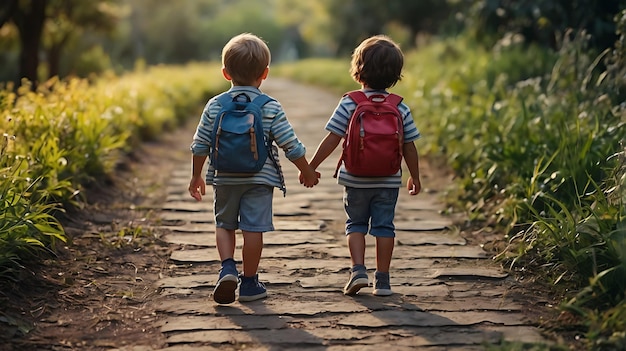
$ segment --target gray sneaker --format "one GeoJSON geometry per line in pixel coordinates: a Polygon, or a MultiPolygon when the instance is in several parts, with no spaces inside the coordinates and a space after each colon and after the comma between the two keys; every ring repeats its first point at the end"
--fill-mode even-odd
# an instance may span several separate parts
{"type": "Polygon", "coordinates": [[[376,271],[375,274],[373,295],[380,296],[388,296],[393,294],[390,285],[390,280],[389,273],[380,272],[376,271]]]}
{"type": "Polygon", "coordinates": [[[363,267],[354,267],[351,271],[350,279],[344,288],[344,295],[353,295],[357,294],[360,289],[364,287],[368,286],[368,277],[366,269],[363,267]]]}

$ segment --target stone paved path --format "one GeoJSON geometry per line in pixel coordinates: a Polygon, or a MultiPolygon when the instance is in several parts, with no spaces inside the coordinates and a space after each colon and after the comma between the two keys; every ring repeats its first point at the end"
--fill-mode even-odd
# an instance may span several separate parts
{"type": "MultiPolygon", "coordinates": [[[[190,170],[189,154],[180,160],[180,168],[172,174],[167,201],[163,206],[162,223],[170,232],[163,239],[177,248],[171,255],[171,276],[164,277],[157,283],[161,289],[160,326],[168,341],[168,350],[378,350],[385,347],[394,350],[483,350],[487,344],[496,344],[503,340],[518,341],[541,341],[540,332],[522,317],[522,306],[507,297],[507,288],[514,282],[494,264],[480,247],[467,245],[465,240],[453,230],[451,220],[438,214],[442,206],[437,200],[437,194],[426,192],[412,198],[402,188],[397,211],[397,243],[391,270],[393,297],[374,297],[370,286],[354,297],[343,296],[342,289],[348,276],[349,254],[343,232],[342,188],[331,178],[337,157],[332,155],[321,167],[322,179],[315,189],[306,189],[297,183],[297,169],[281,155],[289,192],[284,199],[277,190],[274,203],[276,231],[265,235],[265,247],[260,267],[260,278],[268,288],[268,298],[260,301],[219,306],[209,298],[218,274],[219,259],[215,248],[211,196],[197,204],[187,193],[190,170]]],[[[281,101],[298,135],[307,146],[309,159],[324,134],[323,125],[337,103],[337,96],[316,89],[277,79],[269,79],[261,88],[281,101]]],[[[371,280],[375,266],[373,239],[368,237],[367,262],[371,280]]],[[[242,259],[237,249],[236,260],[242,259]]]]}

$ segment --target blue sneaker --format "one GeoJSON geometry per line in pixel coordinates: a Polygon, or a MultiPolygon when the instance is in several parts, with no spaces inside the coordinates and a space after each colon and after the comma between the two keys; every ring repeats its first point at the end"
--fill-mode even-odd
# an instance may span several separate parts
{"type": "Polygon", "coordinates": [[[368,277],[366,269],[364,266],[356,266],[351,269],[351,273],[350,278],[348,282],[344,288],[344,295],[353,295],[357,294],[360,289],[364,287],[368,286],[368,277]]]}
{"type": "Polygon", "coordinates": [[[238,283],[238,274],[234,260],[225,260],[222,264],[219,274],[219,278],[217,283],[213,292],[213,300],[219,304],[228,304],[235,301],[235,293],[238,283]]]}
{"type": "Polygon", "coordinates": [[[390,280],[389,273],[380,272],[376,271],[375,274],[373,295],[380,296],[389,296],[393,294],[393,293],[390,287],[390,280]]]}
{"type": "Polygon", "coordinates": [[[256,300],[264,298],[268,295],[264,284],[258,281],[258,274],[252,277],[247,277],[240,275],[241,284],[240,285],[239,297],[239,301],[243,302],[247,302],[256,300]]]}

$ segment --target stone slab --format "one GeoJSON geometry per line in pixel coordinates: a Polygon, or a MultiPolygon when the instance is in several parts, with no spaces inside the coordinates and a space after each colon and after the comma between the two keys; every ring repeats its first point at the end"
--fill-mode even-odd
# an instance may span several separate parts
{"type": "Polygon", "coordinates": [[[495,268],[479,267],[456,267],[452,268],[444,268],[433,270],[426,276],[432,278],[445,279],[472,278],[502,279],[507,277],[509,275],[507,273],[501,270],[495,268]]]}
{"type": "Polygon", "coordinates": [[[296,259],[287,259],[265,258],[262,261],[262,267],[281,267],[281,269],[287,270],[293,272],[306,271],[310,270],[318,274],[318,272],[338,272],[347,268],[347,265],[335,264],[329,264],[329,260],[304,258],[296,259]]]}
{"type": "Polygon", "coordinates": [[[331,235],[321,233],[317,231],[291,231],[277,230],[279,231],[269,232],[264,234],[264,244],[267,248],[268,245],[287,245],[310,244],[325,244],[333,241],[334,237],[331,235]]]}
{"type": "Polygon", "coordinates": [[[244,331],[230,330],[195,331],[182,333],[177,333],[167,338],[167,343],[171,345],[181,343],[193,343],[226,344],[234,344],[238,345],[247,344],[286,344],[297,345],[302,348],[306,345],[318,345],[320,346],[324,344],[324,340],[318,338],[304,330],[300,329],[280,329],[274,330],[270,333],[266,330],[248,330],[244,331]]]}
{"type": "Polygon", "coordinates": [[[292,220],[274,219],[274,226],[276,231],[316,231],[321,229],[325,226],[323,222],[319,220],[305,221],[296,220],[292,220]]]}
{"type": "Polygon", "coordinates": [[[452,227],[452,223],[451,220],[444,218],[428,218],[426,219],[420,219],[410,220],[396,221],[395,226],[396,230],[409,231],[434,231],[443,230],[452,227]]]}
{"type": "Polygon", "coordinates": [[[294,318],[287,316],[254,316],[254,318],[250,318],[250,315],[234,315],[229,317],[209,316],[179,316],[169,317],[161,321],[161,326],[160,330],[163,332],[171,332],[201,330],[228,330],[271,329],[279,329],[286,328],[289,321],[294,318]]]}
{"type": "Polygon", "coordinates": [[[417,197],[404,198],[402,190],[407,191],[401,188],[401,194],[398,201],[397,206],[397,212],[402,211],[425,211],[432,212],[436,213],[442,209],[445,208],[443,204],[436,200],[433,201],[432,197],[420,197],[420,195],[416,198],[417,197]]]}
{"type": "Polygon", "coordinates": [[[419,245],[465,245],[467,241],[456,232],[448,231],[438,231],[434,232],[426,231],[414,231],[396,230],[396,240],[398,245],[410,245],[414,246],[419,245]]]}
{"type": "Polygon", "coordinates": [[[168,277],[160,279],[156,284],[157,287],[164,288],[186,288],[209,287],[213,287],[216,281],[216,275],[202,274],[193,274],[195,275],[172,277],[168,277]]]}
{"type": "MultiPolygon", "coordinates": [[[[304,288],[316,288],[343,287],[346,283],[348,278],[347,274],[322,274],[311,277],[296,278],[300,285],[304,288]]],[[[421,286],[439,284],[439,282],[435,280],[426,278],[413,276],[408,278],[396,276],[395,273],[391,279],[392,288],[399,285],[416,285],[421,286]]],[[[370,274],[370,279],[373,279],[373,274],[370,274]]]]}
{"type": "Polygon", "coordinates": [[[211,204],[207,202],[185,201],[174,201],[170,202],[167,202],[162,206],[162,210],[167,211],[193,212],[207,212],[212,215],[213,212],[211,204]]]}
{"type": "Polygon", "coordinates": [[[216,249],[212,248],[210,249],[193,249],[179,250],[173,251],[170,257],[170,261],[181,262],[212,263],[217,262],[217,263],[221,262],[220,258],[216,249]]]}
{"type": "Polygon", "coordinates": [[[212,212],[213,211],[184,212],[169,210],[167,210],[160,213],[159,216],[160,219],[166,222],[174,222],[174,223],[183,221],[193,223],[214,223],[214,216],[212,212]]]}
{"type": "MultiPolygon", "coordinates": [[[[315,257],[322,257],[331,250],[335,249],[335,247],[331,245],[292,245],[294,246],[282,247],[274,247],[270,246],[263,249],[263,258],[279,258],[292,259],[304,257],[312,258],[315,257]]],[[[219,262],[219,257],[216,249],[206,249],[190,249],[182,251],[174,251],[170,257],[170,260],[184,262],[212,262],[218,260],[219,262]]],[[[341,257],[346,257],[347,253],[346,253],[341,257]]],[[[340,248],[344,251],[348,251],[346,249],[340,248]]]]}
{"type": "MultiPolygon", "coordinates": [[[[447,245],[430,245],[428,246],[399,246],[394,249],[394,258],[408,257],[423,258],[488,258],[487,253],[479,247],[469,246],[447,245]]],[[[346,248],[342,247],[338,248],[329,248],[324,252],[333,257],[342,257],[349,258],[349,253],[346,248]]]]}
{"type": "MultiPolygon", "coordinates": [[[[381,345],[388,344],[390,335],[394,338],[393,350],[403,350],[395,347],[410,347],[443,346],[451,343],[455,345],[482,345],[486,342],[497,343],[501,340],[501,334],[495,331],[486,331],[467,329],[456,331],[439,332],[422,328],[412,332],[403,330],[403,335],[398,335],[368,330],[339,330],[332,328],[315,328],[310,331],[302,329],[284,329],[272,330],[270,334],[265,330],[253,330],[247,331],[227,330],[197,331],[173,334],[167,338],[168,344],[172,345],[189,342],[216,345],[235,344],[248,348],[243,345],[273,345],[272,349],[310,349],[317,346],[326,349],[324,345],[348,342],[353,345],[360,345],[359,350],[380,350],[381,345]],[[363,345],[374,347],[367,349],[363,345]]],[[[342,347],[337,350],[346,350],[342,347]]]]}
{"type": "MultiPolygon", "coordinates": [[[[260,301],[248,302],[244,304],[238,302],[228,305],[217,305],[211,300],[203,298],[201,299],[188,297],[180,300],[171,300],[164,301],[158,307],[158,311],[178,315],[187,315],[234,316],[245,315],[249,318],[256,316],[314,316],[326,313],[340,313],[345,314],[367,312],[369,309],[351,298],[343,298],[342,300],[324,301],[301,301],[297,304],[285,304],[283,299],[277,298],[271,298],[271,294],[267,299],[260,301]]],[[[339,297],[343,297],[343,294],[334,294],[339,297]]]]}
{"type": "Polygon", "coordinates": [[[525,325],[518,315],[504,312],[490,311],[445,312],[397,311],[375,311],[369,314],[351,315],[341,319],[337,324],[351,327],[366,328],[377,328],[393,326],[410,326],[431,327],[454,326],[467,326],[482,323],[487,323],[510,326],[525,325]]]}
{"type": "Polygon", "coordinates": [[[205,247],[215,247],[215,237],[212,231],[211,232],[187,233],[176,233],[166,234],[161,237],[162,240],[168,243],[182,245],[191,245],[205,247]]]}
{"type": "Polygon", "coordinates": [[[444,346],[446,351],[448,345],[464,345],[463,350],[467,350],[467,345],[482,345],[486,342],[495,343],[499,342],[502,338],[501,333],[491,330],[484,330],[468,328],[447,328],[410,328],[394,329],[380,328],[383,330],[375,329],[358,330],[351,329],[321,328],[316,328],[311,332],[318,337],[333,343],[349,342],[351,344],[375,346],[379,350],[386,345],[391,346],[391,350],[397,350],[403,347],[410,347],[414,349],[417,347],[428,347],[427,350],[431,350],[430,346],[444,346]]]}
{"type": "Polygon", "coordinates": [[[172,225],[160,226],[159,228],[165,229],[170,232],[177,233],[192,233],[200,235],[209,233],[214,235],[215,229],[215,225],[208,223],[186,223],[178,225],[172,225]]]}

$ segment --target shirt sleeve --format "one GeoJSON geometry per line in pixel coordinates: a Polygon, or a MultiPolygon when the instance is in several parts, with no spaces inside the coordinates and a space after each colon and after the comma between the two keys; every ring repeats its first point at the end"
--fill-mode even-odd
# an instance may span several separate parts
{"type": "Polygon", "coordinates": [[[334,134],[344,137],[348,128],[350,118],[356,107],[356,103],[351,99],[345,95],[339,102],[333,113],[330,118],[325,127],[326,130],[334,134]]]}
{"type": "Polygon", "coordinates": [[[265,108],[270,109],[270,114],[274,115],[270,129],[270,136],[274,139],[276,143],[284,152],[286,157],[291,161],[298,159],[306,154],[306,149],[303,143],[299,140],[282,107],[278,101],[267,103],[265,108]]]}
{"type": "Polygon", "coordinates": [[[404,139],[404,143],[412,142],[420,138],[421,135],[415,124],[412,114],[409,107],[405,104],[401,102],[399,109],[403,117],[404,139]]]}
{"type": "Polygon", "coordinates": [[[205,106],[201,115],[199,123],[194,134],[190,148],[194,155],[204,156],[208,156],[210,153],[212,142],[212,131],[215,117],[219,111],[220,107],[215,99],[211,99],[205,106]]]}

